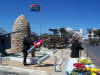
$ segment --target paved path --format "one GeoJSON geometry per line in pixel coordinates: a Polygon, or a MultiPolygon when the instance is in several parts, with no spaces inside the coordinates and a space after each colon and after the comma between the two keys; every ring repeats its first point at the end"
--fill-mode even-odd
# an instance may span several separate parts
{"type": "MultiPolygon", "coordinates": [[[[95,65],[96,63],[96,67],[97,65],[100,69],[100,45],[98,46],[92,46],[87,43],[89,42],[84,42],[83,44],[86,48],[88,51],[88,55],[92,60],[94,63],[95,65]]],[[[86,52],[87,52],[87,51],[86,50],[86,52]]]]}
{"type": "Polygon", "coordinates": [[[70,50],[69,49],[66,50],[66,48],[63,53],[64,53],[64,58],[61,68],[61,72],[59,72],[59,68],[58,67],[57,72],[54,72],[50,75],[64,75],[65,73],[66,63],[68,59],[70,56],[70,50]],[[68,50],[67,55],[66,52],[68,50]]]}
{"type": "Polygon", "coordinates": [[[64,75],[66,66],[67,59],[68,59],[70,54],[70,50],[68,48],[68,53],[66,55],[66,50],[64,50],[64,58],[61,68],[61,72],[60,72],[58,67],[57,72],[54,72],[50,75],[64,75]]]}

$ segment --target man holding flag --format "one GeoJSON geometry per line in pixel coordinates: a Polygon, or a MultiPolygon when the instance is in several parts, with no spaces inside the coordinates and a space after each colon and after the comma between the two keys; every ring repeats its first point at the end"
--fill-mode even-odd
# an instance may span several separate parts
{"type": "Polygon", "coordinates": [[[35,41],[34,46],[27,51],[27,53],[29,53],[34,49],[37,47],[41,46],[44,40],[45,39],[43,39],[35,41]]]}

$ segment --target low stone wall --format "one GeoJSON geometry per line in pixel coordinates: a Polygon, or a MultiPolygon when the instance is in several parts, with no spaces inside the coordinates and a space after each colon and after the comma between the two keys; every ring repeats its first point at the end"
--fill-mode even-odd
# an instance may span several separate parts
{"type": "Polygon", "coordinates": [[[13,67],[7,66],[0,66],[0,75],[49,75],[46,71],[38,70],[25,69],[13,67]]]}

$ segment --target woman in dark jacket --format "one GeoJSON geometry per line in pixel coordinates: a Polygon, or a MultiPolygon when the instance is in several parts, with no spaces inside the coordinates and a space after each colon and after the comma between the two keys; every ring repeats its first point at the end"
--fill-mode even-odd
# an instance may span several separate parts
{"type": "Polygon", "coordinates": [[[79,58],[79,50],[83,50],[83,48],[79,42],[77,41],[79,40],[75,40],[72,44],[71,51],[72,49],[71,56],[73,58],[79,58]]]}

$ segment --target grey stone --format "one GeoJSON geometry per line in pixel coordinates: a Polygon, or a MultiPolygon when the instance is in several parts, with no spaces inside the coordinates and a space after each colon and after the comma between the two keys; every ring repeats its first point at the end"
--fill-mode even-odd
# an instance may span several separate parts
{"type": "Polygon", "coordinates": [[[23,48],[23,43],[24,35],[28,35],[26,36],[30,37],[30,25],[28,21],[24,15],[20,15],[15,21],[12,31],[23,30],[25,31],[17,33],[11,35],[11,48],[12,48],[11,52],[18,53],[22,52],[22,51],[24,47],[23,48]]]}

